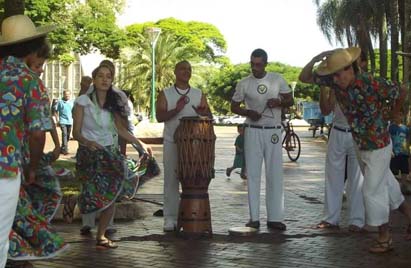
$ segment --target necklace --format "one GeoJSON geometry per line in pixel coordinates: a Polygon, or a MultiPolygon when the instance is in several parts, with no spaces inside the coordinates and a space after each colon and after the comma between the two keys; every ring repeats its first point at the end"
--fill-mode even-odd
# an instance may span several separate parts
{"type": "Polygon", "coordinates": [[[191,88],[190,85],[184,94],[179,91],[175,84],[174,83],[174,88],[178,95],[179,94],[180,96],[184,96],[184,101],[187,105],[190,101],[190,98],[186,95],[190,92],[191,88]]]}

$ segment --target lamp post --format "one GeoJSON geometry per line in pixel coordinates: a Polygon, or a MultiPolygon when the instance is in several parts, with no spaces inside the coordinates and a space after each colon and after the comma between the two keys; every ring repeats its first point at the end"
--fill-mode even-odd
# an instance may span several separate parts
{"type": "Polygon", "coordinates": [[[150,40],[152,51],[152,77],[151,98],[151,107],[150,118],[150,122],[156,122],[156,119],[155,98],[155,50],[156,44],[159,36],[161,32],[160,28],[151,27],[153,28],[148,28],[147,31],[150,40]]]}

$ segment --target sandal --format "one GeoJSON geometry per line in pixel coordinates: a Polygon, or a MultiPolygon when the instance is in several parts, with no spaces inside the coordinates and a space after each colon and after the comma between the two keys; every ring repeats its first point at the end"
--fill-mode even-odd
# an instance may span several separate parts
{"type": "Polygon", "coordinates": [[[406,234],[405,239],[407,240],[411,240],[411,224],[408,224],[406,231],[406,234]]]}
{"type": "Polygon", "coordinates": [[[339,226],[337,225],[332,224],[325,221],[321,221],[320,223],[316,225],[316,228],[319,229],[339,229],[339,226]]]}
{"type": "Polygon", "coordinates": [[[376,240],[374,245],[369,248],[369,252],[374,253],[385,253],[390,251],[393,250],[392,242],[392,238],[390,238],[386,241],[380,241],[376,240]]]}
{"type": "Polygon", "coordinates": [[[108,239],[97,239],[96,246],[97,249],[105,250],[110,249],[114,249],[118,247],[118,245],[112,241],[108,239]]]}
{"type": "Polygon", "coordinates": [[[74,195],[68,195],[70,196],[66,196],[64,204],[63,215],[63,219],[64,219],[66,223],[72,223],[74,214],[74,210],[77,202],[77,197],[74,195]]]}

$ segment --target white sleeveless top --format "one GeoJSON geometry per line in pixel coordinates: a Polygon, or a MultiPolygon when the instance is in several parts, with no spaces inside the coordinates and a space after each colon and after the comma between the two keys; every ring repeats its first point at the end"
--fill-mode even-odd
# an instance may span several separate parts
{"type": "Polygon", "coordinates": [[[202,96],[202,92],[198,89],[192,88],[191,87],[187,94],[187,90],[181,90],[172,86],[171,87],[164,89],[164,94],[167,101],[167,107],[168,111],[175,109],[177,101],[179,100],[182,95],[185,95],[189,101],[180,112],[169,120],[164,123],[164,129],[163,136],[165,141],[172,142],[174,143],[174,134],[179,124],[182,117],[192,116],[196,116],[198,115],[192,106],[196,107],[200,105],[202,96]],[[177,93],[180,92],[181,94],[177,93]]]}
{"type": "Polygon", "coordinates": [[[338,103],[337,102],[335,103],[333,121],[333,125],[343,128],[350,128],[350,127],[347,120],[340,107],[338,103]]]}

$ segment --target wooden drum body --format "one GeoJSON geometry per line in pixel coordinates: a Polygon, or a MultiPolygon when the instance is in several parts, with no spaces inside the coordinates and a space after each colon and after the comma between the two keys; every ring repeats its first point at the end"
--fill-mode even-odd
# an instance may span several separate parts
{"type": "Polygon", "coordinates": [[[208,189],[209,184],[213,176],[214,162],[215,157],[214,153],[216,137],[213,128],[212,119],[201,117],[185,117],[180,119],[180,123],[174,135],[174,138],[177,145],[178,155],[177,177],[182,185],[182,190],[177,227],[178,232],[182,229],[185,234],[199,234],[206,233],[212,235],[210,206],[209,202],[208,189]]]}

